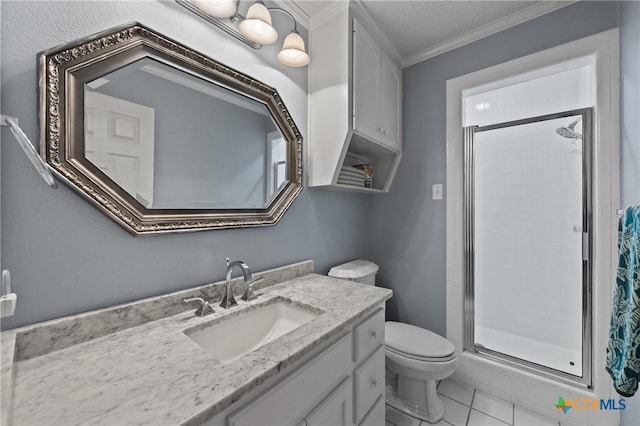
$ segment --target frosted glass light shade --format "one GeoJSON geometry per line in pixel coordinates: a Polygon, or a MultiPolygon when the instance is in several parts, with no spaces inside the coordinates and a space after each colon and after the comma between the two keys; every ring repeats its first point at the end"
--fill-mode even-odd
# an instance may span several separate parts
{"type": "Polygon", "coordinates": [[[307,65],[310,60],[309,56],[305,50],[304,41],[300,35],[296,32],[291,32],[285,39],[282,50],[277,55],[278,60],[285,65],[293,67],[299,67],[307,65]]]}
{"type": "Polygon", "coordinates": [[[277,31],[275,29],[272,25],[271,15],[265,6],[261,3],[257,2],[252,5],[248,10],[246,19],[239,24],[239,30],[245,37],[255,43],[265,45],[274,43],[278,37],[277,31]]]}
{"type": "Polygon", "coordinates": [[[237,4],[235,0],[192,0],[192,3],[199,9],[208,15],[218,18],[229,18],[235,15],[237,10],[237,4]]]}

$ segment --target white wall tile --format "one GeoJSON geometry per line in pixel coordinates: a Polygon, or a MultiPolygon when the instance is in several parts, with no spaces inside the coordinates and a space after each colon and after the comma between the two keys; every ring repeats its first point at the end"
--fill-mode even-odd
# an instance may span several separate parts
{"type": "Polygon", "coordinates": [[[473,382],[474,388],[484,391],[490,391],[491,385],[491,369],[477,365],[473,367],[473,382]]]}

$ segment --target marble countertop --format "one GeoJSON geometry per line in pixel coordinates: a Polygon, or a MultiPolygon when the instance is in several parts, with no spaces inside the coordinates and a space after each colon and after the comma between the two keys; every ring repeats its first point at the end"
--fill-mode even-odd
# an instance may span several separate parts
{"type": "MultiPolygon", "coordinates": [[[[12,392],[11,407],[7,407],[6,392],[3,398],[3,410],[10,408],[10,425],[196,425],[223,411],[266,380],[275,376],[319,346],[337,336],[392,295],[390,290],[336,279],[312,273],[258,290],[259,298],[251,302],[239,302],[239,306],[228,310],[216,307],[216,313],[202,318],[194,316],[193,309],[106,334],[50,352],[14,361],[10,380],[3,365],[3,390],[12,392]],[[229,364],[222,364],[182,332],[206,322],[217,322],[221,317],[269,303],[277,298],[285,298],[297,304],[308,305],[325,312],[308,323],[229,364]]],[[[15,343],[15,333],[3,332],[3,356],[15,343]]]]}

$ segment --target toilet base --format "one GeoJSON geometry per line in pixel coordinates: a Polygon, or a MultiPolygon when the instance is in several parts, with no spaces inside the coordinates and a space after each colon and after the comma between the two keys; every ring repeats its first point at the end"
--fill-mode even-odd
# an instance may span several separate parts
{"type": "Polygon", "coordinates": [[[387,370],[395,376],[393,387],[387,389],[386,395],[387,403],[392,407],[415,418],[431,423],[436,423],[444,417],[444,406],[436,391],[437,380],[441,380],[451,375],[454,371],[457,364],[456,356],[447,361],[439,362],[420,362],[398,356],[392,353],[387,352],[386,363],[387,370]],[[403,365],[408,363],[417,368],[413,368],[403,365]]]}
{"type": "Polygon", "coordinates": [[[436,423],[444,417],[445,410],[440,399],[434,393],[434,397],[430,399],[429,411],[426,411],[417,406],[412,406],[399,399],[392,393],[387,391],[386,396],[386,404],[411,417],[431,423],[436,423]]]}

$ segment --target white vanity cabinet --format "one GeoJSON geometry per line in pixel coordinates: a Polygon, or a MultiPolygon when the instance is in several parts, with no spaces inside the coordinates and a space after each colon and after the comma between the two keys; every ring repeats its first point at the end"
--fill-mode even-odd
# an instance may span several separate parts
{"type": "Polygon", "coordinates": [[[400,128],[400,115],[401,81],[400,70],[376,42],[367,30],[358,20],[354,18],[353,23],[353,104],[354,130],[396,151],[401,151],[400,128]]]}
{"type": "Polygon", "coordinates": [[[309,132],[307,140],[307,168],[308,185],[363,192],[388,192],[402,155],[401,118],[402,77],[401,71],[364,23],[363,12],[355,3],[335,1],[335,5],[312,17],[309,34],[309,49],[314,55],[309,67],[309,132]],[[341,167],[353,165],[353,157],[356,164],[371,164],[373,168],[373,179],[371,188],[340,183],[349,179],[340,179],[341,167]]]}
{"type": "Polygon", "coordinates": [[[384,399],[385,377],[384,354],[384,308],[380,307],[356,324],[336,341],[335,340],[300,362],[282,378],[275,378],[204,424],[211,426],[384,426],[384,399]]]}
{"type": "Polygon", "coordinates": [[[336,389],[304,419],[302,424],[306,426],[347,426],[352,425],[352,410],[353,402],[352,382],[351,378],[348,378],[336,389]]]}

